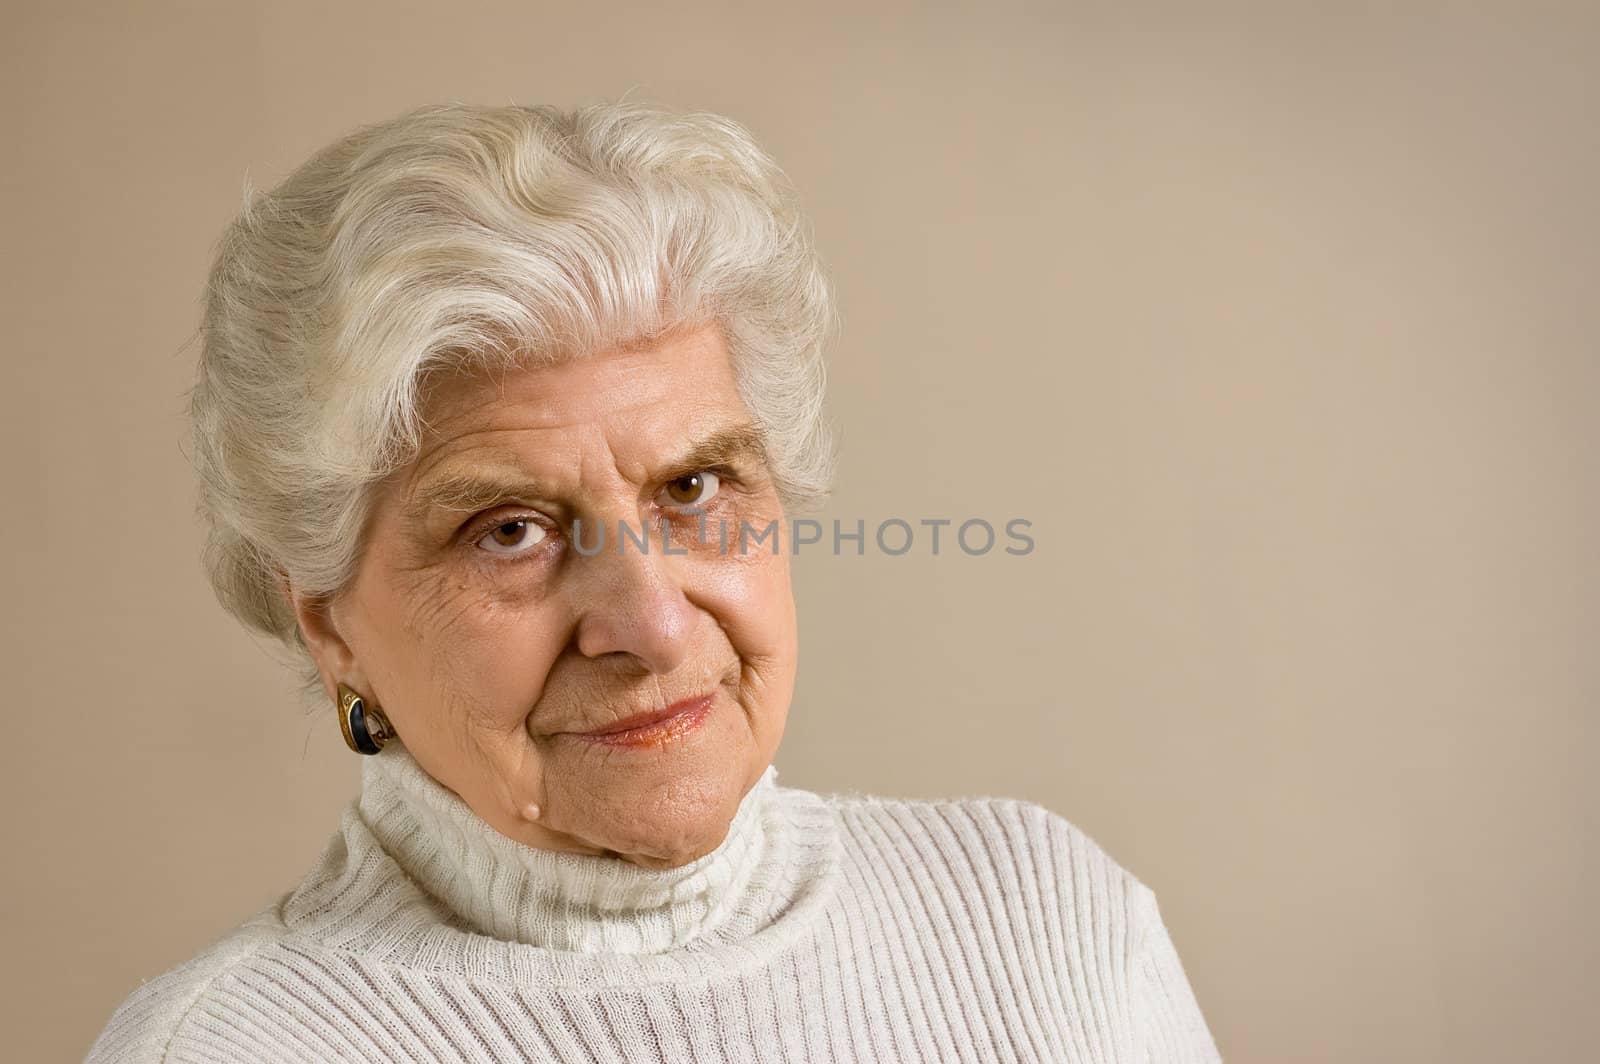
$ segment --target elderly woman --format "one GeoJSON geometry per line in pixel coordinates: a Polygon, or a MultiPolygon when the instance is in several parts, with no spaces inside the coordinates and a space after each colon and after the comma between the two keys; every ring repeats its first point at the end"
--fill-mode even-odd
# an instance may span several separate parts
{"type": "Polygon", "coordinates": [[[229,611],[300,653],[363,766],[362,789],[316,867],[289,893],[188,962],[138,987],[109,1020],[89,1059],[144,1061],[1198,1061],[1219,1059],[1151,893],[1062,817],[1020,799],[911,801],[780,787],[774,766],[797,673],[796,617],[786,550],[739,550],[706,527],[764,527],[826,492],[832,452],[820,406],[831,297],[790,186],[774,162],[731,120],[631,104],[580,109],[433,107],[355,132],[319,153],[229,227],[211,276],[193,413],[212,581],[229,611]]]}

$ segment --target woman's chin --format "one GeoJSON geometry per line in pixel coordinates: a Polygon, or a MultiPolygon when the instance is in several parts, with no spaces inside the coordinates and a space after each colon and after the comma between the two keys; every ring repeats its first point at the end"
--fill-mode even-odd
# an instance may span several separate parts
{"type": "Polygon", "coordinates": [[[676,867],[711,851],[722,841],[746,791],[755,753],[748,734],[719,737],[710,732],[699,739],[652,748],[574,749],[565,742],[548,754],[544,763],[547,817],[543,823],[645,867],[676,867]]]}
{"type": "Polygon", "coordinates": [[[714,850],[723,840],[739,804],[738,790],[732,787],[726,794],[719,790],[724,781],[708,781],[704,789],[692,791],[686,788],[672,795],[641,796],[636,806],[625,803],[608,809],[602,825],[597,824],[594,829],[604,837],[592,840],[610,854],[647,868],[669,868],[688,863],[714,850]]]}

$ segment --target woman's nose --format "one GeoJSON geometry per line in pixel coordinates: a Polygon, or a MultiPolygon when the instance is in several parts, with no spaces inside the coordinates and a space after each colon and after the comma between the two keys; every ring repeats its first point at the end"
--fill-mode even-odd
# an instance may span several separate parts
{"type": "Polygon", "coordinates": [[[595,534],[587,528],[582,532],[584,553],[575,551],[572,563],[574,583],[571,589],[578,614],[575,639],[578,651],[591,658],[609,654],[628,654],[653,674],[673,673],[691,653],[696,610],[681,587],[678,559],[663,552],[659,529],[633,524],[624,530],[618,521],[607,521],[603,546],[595,551],[595,534]]]}

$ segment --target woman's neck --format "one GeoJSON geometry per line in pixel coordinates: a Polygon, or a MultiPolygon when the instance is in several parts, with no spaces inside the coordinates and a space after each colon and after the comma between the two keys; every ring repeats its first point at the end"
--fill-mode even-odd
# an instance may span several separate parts
{"type": "Polygon", "coordinates": [[[479,818],[458,796],[428,775],[400,743],[364,760],[360,814],[384,849],[426,892],[447,907],[463,928],[504,941],[585,954],[652,954],[689,946],[728,941],[749,928],[762,926],[784,905],[776,849],[784,822],[773,805],[777,769],[771,765],[744,797],[722,843],[704,856],[673,869],[647,869],[620,858],[535,849],[504,836],[479,818]]]}

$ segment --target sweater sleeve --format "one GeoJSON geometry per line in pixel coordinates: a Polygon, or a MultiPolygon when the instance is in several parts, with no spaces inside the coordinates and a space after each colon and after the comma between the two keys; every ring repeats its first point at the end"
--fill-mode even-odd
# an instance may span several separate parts
{"type": "MultiPolygon", "coordinates": [[[[214,984],[257,950],[266,939],[259,930],[259,917],[213,944],[185,962],[146,981],[132,991],[114,1011],[89,1050],[84,1064],[171,1064],[180,1059],[194,1059],[192,1052],[179,1052],[174,1046],[192,1011],[214,984]]],[[[227,1053],[219,1051],[213,1058],[201,1045],[190,1045],[188,1049],[201,1053],[200,1060],[227,1060],[227,1053]]]]}
{"type": "Polygon", "coordinates": [[[1205,1021],[1161,914],[1154,891],[1136,880],[1131,884],[1130,907],[1137,945],[1131,960],[1130,982],[1142,1057],[1151,1064],[1219,1064],[1221,1057],[1205,1021]]]}

